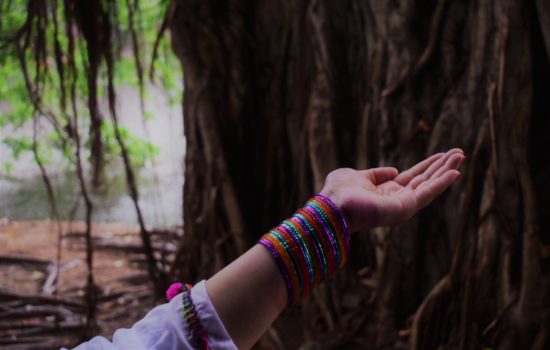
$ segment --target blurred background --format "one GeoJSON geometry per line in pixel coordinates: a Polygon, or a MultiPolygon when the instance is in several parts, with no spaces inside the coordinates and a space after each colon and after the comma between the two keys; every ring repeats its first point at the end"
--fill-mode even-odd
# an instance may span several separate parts
{"type": "Polygon", "coordinates": [[[287,309],[255,347],[264,349],[550,349],[550,157],[550,5],[549,1],[377,0],[256,0],[0,0],[0,347],[19,349],[48,349],[70,347],[97,334],[109,337],[115,329],[130,326],[163,299],[163,292],[172,281],[196,282],[210,276],[254,244],[263,233],[280,222],[321,188],[326,174],[337,167],[364,168],[389,165],[404,169],[431,154],[460,146],[467,155],[462,179],[435,202],[403,226],[366,231],[353,236],[351,262],[304,303],[287,309]]]}

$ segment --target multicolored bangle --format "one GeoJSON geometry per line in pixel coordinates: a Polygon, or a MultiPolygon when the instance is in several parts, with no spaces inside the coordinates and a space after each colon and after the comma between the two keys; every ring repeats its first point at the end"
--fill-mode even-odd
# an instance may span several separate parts
{"type": "Polygon", "coordinates": [[[174,283],[166,290],[166,296],[169,301],[173,299],[177,294],[182,293],[182,316],[189,328],[190,334],[190,341],[197,349],[209,350],[208,340],[201,323],[191,297],[191,290],[192,286],[188,284],[174,283]]]}
{"type": "Polygon", "coordinates": [[[344,216],[338,208],[328,197],[318,194],[312,198],[290,218],[284,221],[278,226],[262,236],[259,243],[265,246],[274,258],[283,276],[287,287],[289,304],[294,304],[307,297],[313,289],[334,273],[338,267],[345,266],[350,248],[350,236],[347,222],[344,216]]]}

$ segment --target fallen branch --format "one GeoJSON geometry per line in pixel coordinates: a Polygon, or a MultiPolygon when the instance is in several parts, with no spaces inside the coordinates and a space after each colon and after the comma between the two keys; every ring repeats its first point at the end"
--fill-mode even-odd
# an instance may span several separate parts
{"type": "Polygon", "coordinates": [[[55,315],[65,319],[75,315],[75,314],[68,309],[60,306],[46,305],[42,305],[36,306],[30,305],[30,307],[26,306],[19,308],[1,312],[0,315],[0,319],[9,319],[8,326],[4,325],[0,322],[0,329],[6,329],[10,328],[10,322],[13,326],[13,319],[21,319],[39,317],[50,316],[55,315]]]}
{"type": "Polygon", "coordinates": [[[47,303],[59,305],[64,305],[72,307],[80,308],[84,308],[85,304],[81,301],[77,299],[66,297],[62,297],[57,295],[31,294],[27,294],[4,289],[5,288],[0,288],[0,300],[5,299],[11,300],[14,299],[20,300],[21,302],[29,304],[34,303],[47,303]]]}
{"type": "Polygon", "coordinates": [[[46,333],[50,333],[56,331],[64,331],[62,332],[81,330],[85,328],[86,324],[80,321],[71,320],[57,323],[44,323],[38,324],[30,328],[14,329],[3,331],[0,332],[0,344],[2,344],[2,339],[12,339],[7,341],[7,344],[13,343],[19,337],[25,336],[40,335],[46,333]]]}
{"type": "Polygon", "coordinates": [[[26,264],[38,266],[43,270],[46,270],[51,263],[51,261],[33,258],[26,257],[10,256],[0,255],[0,264],[26,264]]]}
{"type": "Polygon", "coordinates": [[[36,350],[49,349],[56,349],[64,345],[62,341],[58,339],[53,339],[49,337],[24,337],[26,338],[6,339],[0,339],[0,346],[7,345],[13,346],[17,346],[17,349],[31,349],[36,350]],[[26,344],[30,347],[21,347],[26,344]]]}

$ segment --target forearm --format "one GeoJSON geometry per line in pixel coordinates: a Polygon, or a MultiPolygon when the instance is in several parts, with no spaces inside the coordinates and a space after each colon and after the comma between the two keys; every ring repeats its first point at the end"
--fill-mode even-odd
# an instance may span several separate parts
{"type": "Polygon", "coordinates": [[[286,305],[297,303],[308,296],[314,288],[332,275],[338,267],[344,265],[349,247],[349,233],[345,219],[338,208],[328,197],[317,195],[311,199],[291,217],[272,229],[260,239],[259,243],[227,267],[211,278],[206,284],[213,304],[232,339],[239,348],[250,348],[270,326],[286,305]]]}
{"type": "Polygon", "coordinates": [[[287,305],[287,292],[285,282],[274,259],[266,248],[257,244],[236,260],[209,279],[206,284],[211,301],[228,332],[239,349],[248,349],[258,340],[287,305]]]}

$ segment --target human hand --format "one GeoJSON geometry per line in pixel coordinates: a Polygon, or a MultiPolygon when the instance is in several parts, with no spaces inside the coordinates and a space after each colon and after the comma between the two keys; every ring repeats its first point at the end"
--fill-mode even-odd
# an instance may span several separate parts
{"type": "Polygon", "coordinates": [[[400,174],[396,168],[384,167],[365,170],[357,170],[349,168],[343,168],[332,171],[327,177],[323,188],[320,193],[328,197],[340,208],[347,219],[351,233],[364,229],[380,226],[385,226],[398,224],[407,220],[427,205],[460,177],[460,173],[457,169],[461,166],[465,158],[464,154],[461,149],[456,148],[444,153],[435,154],[400,174]]]}

